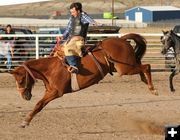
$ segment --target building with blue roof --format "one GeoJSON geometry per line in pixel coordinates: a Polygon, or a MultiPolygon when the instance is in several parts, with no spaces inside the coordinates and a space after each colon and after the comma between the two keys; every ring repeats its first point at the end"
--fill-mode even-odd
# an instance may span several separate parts
{"type": "Polygon", "coordinates": [[[180,8],[179,8],[172,6],[136,6],[138,7],[134,7],[125,11],[125,16],[127,21],[128,20],[139,22],[144,22],[148,23],[160,21],[165,20],[167,20],[180,19],[180,8]]]}

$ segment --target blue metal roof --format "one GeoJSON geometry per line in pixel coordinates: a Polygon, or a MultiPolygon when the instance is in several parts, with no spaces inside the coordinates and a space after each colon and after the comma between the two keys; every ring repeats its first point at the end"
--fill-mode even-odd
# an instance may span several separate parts
{"type": "Polygon", "coordinates": [[[141,8],[151,11],[180,11],[180,8],[179,8],[172,6],[137,6],[135,7],[134,7],[130,9],[126,10],[126,12],[132,10],[132,9],[141,8]]]}

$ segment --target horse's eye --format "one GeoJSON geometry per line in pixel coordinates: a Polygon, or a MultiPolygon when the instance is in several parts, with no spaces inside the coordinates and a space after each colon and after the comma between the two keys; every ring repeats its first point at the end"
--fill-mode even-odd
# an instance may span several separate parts
{"type": "Polygon", "coordinates": [[[161,40],[161,43],[164,44],[165,44],[165,40],[161,40]]]}
{"type": "Polygon", "coordinates": [[[18,84],[22,84],[23,83],[23,79],[19,79],[21,80],[18,80],[18,84]]]}
{"type": "Polygon", "coordinates": [[[170,41],[171,39],[172,38],[168,38],[167,41],[170,41]]]}
{"type": "Polygon", "coordinates": [[[22,76],[21,78],[17,79],[17,81],[19,84],[23,84],[24,78],[22,76]]]}
{"type": "Polygon", "coordinates": [[[21,80],[20,83],[21,85],[23,82],[23,80],[21,80]]]}

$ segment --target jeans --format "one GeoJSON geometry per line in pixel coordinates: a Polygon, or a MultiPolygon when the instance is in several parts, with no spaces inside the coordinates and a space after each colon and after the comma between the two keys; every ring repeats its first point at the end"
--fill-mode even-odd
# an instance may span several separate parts
{"type": "Polygon", "coordinates": [[[68,62],[68,64],[77,68],[78,68],[79,65],[79,61],[80,57],[78,56],[67,56],[65,57],[67,62],[68,62]]]}
{"type": "Polygon", "coordinates": [[[7,60],[6,66],[8,70],[10,70],[12,65],[11,56],[10,51],[8,54],[4,56],[5,55],[0,55],[0,61],[1,63],[4,57],[8,59],[7,60]]]}

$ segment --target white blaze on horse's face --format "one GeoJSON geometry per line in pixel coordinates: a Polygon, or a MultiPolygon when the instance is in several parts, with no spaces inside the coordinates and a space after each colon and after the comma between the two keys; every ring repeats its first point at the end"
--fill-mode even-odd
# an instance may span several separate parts
{"type": "Polygon", "coordinates": [[[19,93],[21,96],[22,97],[23,97],[25,90],[25,88],[21,88],[21,87],[17,81],[16,82],[17,89],[19,93]]]}
{"type": "Polygon", "coordinates": [[[165,43],[165,36],[164,35],[160,37],[162,38],[160,39],[162,44],[164,45],[165,43]]]}
{"type": "Polygon", "coordinates": [[[28,100],[30,100],[32,96],[31,93],[31,88],[28,88],[27,85],[27,81],[28,83],[27,79],[27,75],[23,76],[19,76],[15,75],[17,89],[23,99],[28,100]]]}
{"type": "Polygon", "coordinates": [[[18,75],[18,77],[16,75],[14,76],[18,78],[15,78],[16,79],[16,83],[17,89],[21,96],[23,97],[23,93],[24,95],[25,89],[23,84],[24,82],[23,83],[24,80],[23,79],[25,78],[21,77],[21,79],[18,75]]]}

